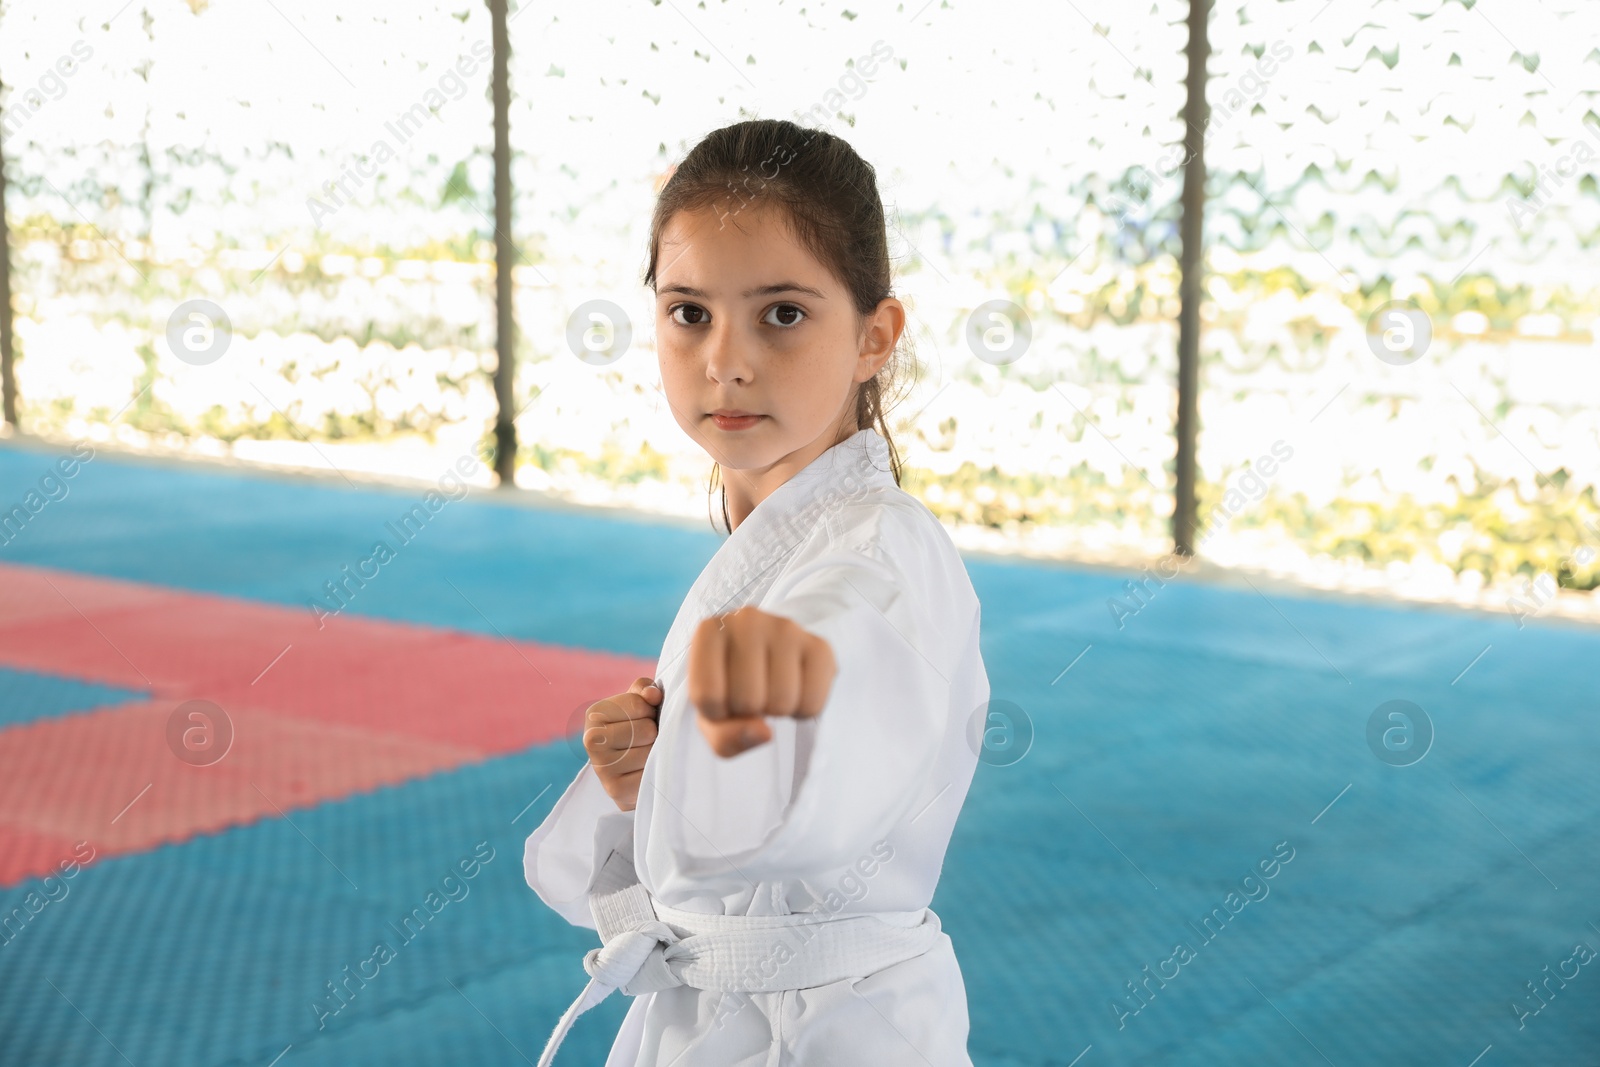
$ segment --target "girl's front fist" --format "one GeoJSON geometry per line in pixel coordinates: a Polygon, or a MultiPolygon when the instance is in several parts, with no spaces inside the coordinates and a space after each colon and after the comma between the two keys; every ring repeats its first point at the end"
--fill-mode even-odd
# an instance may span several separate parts
{"type": "Polygon", "coordinates": [[[771,730],[763,717],[775,715],[806,719],[818,715],[825,704],[837,669],[829,643],[784,617],[748,605],[729,614],[707,618],[697,628],[690,644],[687,689],[688,701],[697,711],[701,730],[718,756],[730,757],[771,739],[771,730]]]}

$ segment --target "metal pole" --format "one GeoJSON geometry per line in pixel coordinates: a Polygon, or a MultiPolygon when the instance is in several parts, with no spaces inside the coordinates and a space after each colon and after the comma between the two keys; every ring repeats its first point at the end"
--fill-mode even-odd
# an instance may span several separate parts
{"type": "MultiPolygon", "coordinates": [[[[13,318],[10,273],[10,252],[6,208],[5,156],[3,142],[3,126],[0,126],[0,418],[14,429],[18,429],[16,385],[14,373],[13,318]]],[[[0,98],[4,97],[4,85],[0,81],[0,98]]]]}
{"type": "Polygon", "coordinates": [[[513,488],[517,446],[514,422],[515,331],[513,299],[513,271],[515,250],[510,236],[512,225],[510,164],[507,7],[507,0],[487,0],[492,19],[493,53],[492,87],[495,141],[493,154],[496,274],[497,362],[494,381],[497,406],[495,468],[499,486],[513,488]]]}
{"type": "Polygon", "coordinates": [[[1206,96],[1206,70],[1209,53],[1207,26],[1211,0],[1189,0],[1186,91],[1184,110],[1186,157],[1181,202],[1180,305],[1178,358],[1178,400],[1176,426],[1176,482],[1172,525],[1175,554],[1193,556],[1196,527],[1196,462],[1198,371],[1203,262],[1202,246],[1206,172],[1203,151],[1208,115],[1206,96]]]}

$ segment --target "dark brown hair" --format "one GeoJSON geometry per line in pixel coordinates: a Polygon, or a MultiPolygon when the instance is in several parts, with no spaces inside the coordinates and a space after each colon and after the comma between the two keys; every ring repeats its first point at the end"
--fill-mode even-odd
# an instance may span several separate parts
{"type": "MultiPolygon", "coordinates": [[[[873,169],[843,138],[785,120],[749,120],[715,130],[699,142],[675,168],[661,190],[652,216],[645,284],[655,289],[660,236],[676,213],[715,207],[724,218],[763,198],[784,209],[798,240],[846,286],[859,316],[869,314],[893,294],[885,217],[873,169]]],[[[903,332],[899,345],[874,377],[859,385],[856,392],[856,423],[859,430],[874,426],[888,444],[891,471],[898,486],[901,479],[901,462],[887,424],[885,395],[898,381],[902,355],[909,355],[909,337],[903,332]]],[[[723,527],[731,533],[725,485],[722,494],[723,527]]],[[[720,468],[714,463],[709,489],[717,487],[720,468]]]]}

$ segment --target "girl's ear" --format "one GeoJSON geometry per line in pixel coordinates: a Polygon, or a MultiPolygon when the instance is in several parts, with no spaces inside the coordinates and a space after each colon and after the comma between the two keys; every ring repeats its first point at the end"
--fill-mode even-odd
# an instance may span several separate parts
{"type": "Polygon", "coordinates": [[[855,381],[862,382],[871,379],[891,356],[905,325],[906,318],[903,304],[897,298],[889,297],[880,302],[873,312],[864,317],[855,381]]]}

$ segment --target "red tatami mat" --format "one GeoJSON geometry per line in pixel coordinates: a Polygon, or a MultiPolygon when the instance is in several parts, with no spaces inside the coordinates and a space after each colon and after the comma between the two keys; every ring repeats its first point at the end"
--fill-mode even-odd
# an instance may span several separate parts
{"type": "Polygon", "coordinates": [[[46,873],[79,839],[91,842],[98,857],[139,850],[431,773],[562,737],[578,704],[626,689],[635,677],[655,671],[649,660],[343,615],[318,625],[309,611],[29,567],[0,566],[0,665],[150,692],[147,702],[39,720],[0,730],[0,887],[46,873]],[[201,699],[219,707],[233,730],[233,742],[222,759],[201,767],[177,758],[168,740],[169,722],[180,703],[201,699]]]}

